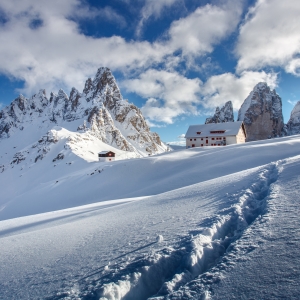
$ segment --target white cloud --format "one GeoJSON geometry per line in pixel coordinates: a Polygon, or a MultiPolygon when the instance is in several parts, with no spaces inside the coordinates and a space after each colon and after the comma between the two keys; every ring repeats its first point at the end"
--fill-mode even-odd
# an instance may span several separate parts
{"type": "Polygon", "coordinates": [[[177,137],[180,139],[184,139],[185,138],[185,134],[182,134],[177,137]]]}
{"type": "Polygon", "coordinates": [[[200,101],[199,95],[202,83],[198,78],[193,79],[189,79],[175,72],[161,71],[153,69],[149,69],[138,78],[124,81],[121,85],[129,92],[133,92],[145,98],[149,98],[141,109],[144,115],[152,121],[163,122],[171,124],[177,116],[187,113],[197,114],[197,110],[195,107],[200,101]]]}
{"type": "MultiPolygon", "coordinates": [[[[293,106],[295,106],[296,105],[298,101],[296,100],[293,101],[289,99],[289,100],[286,101],[293,106]]],[[[0,105],[0,107],[1,107],[1,106],[0,105]]]]}
{"type": "MultiPolygon", "coordinates": [[[[167,145],[170,145],[172,149],[172,146],[181,146],[186,146],[186,143],[185,138],[184,140],[180,140],[176,141],[167,142],[167,145]]],[[[174,151],[175,150],[177,149],[174,147],[174,151]]]]}
{"type": "MultiPolygon", "coordinates": [[[[300,75],[300,59],[298,58],[294,58],[296,59],[291,59],[287,64],[285,67],[286,72],[287,72],[299,77],[300,75]]],[[[300,52],[300,49],[299,50],[300,52]]]]}
{"type": "MultiPolygon", "coordinates": [[[[173,54],[177,51],[182,50],[184,55],[196,56],[203,55],[205,51],[211,51],[214,45],[233,31],[239,18],[239,1],[228,1],[221,7],[210,5],[198,8],[194,13],[173,23],[171,26],[167,40],[150,43],[146,41],[126,41],[123,37],[115,36],[104,38],[98,38],[86,36],[82,33],[76,22],[76,18],[93,17],[103,15],[107,18],[119,17],[109,7],[97,11],[83,5],[79,0],[50,1],[44,0],[37,1],[31,0],[0,0],[0,7],[8,22],[0,24],[0,72],[17,79],[25,81],[25,86],[22,92],[29,95],[41,88],[54,91],[63,88],[68,90],[73,86],[82,88],[87,77],[93,76],[99,66],[107,66],[114,70],[128,71],[134,70],[137,74],[160,63],[167,68],[173,68],[182,61],[173,54]],[[181,29],[181,27],[186,29],[185,34],[181,29]],[[234,7],[230,4],[234,2],[234,7]]],[[[159,14],[161,4],[152,4],[157,8],[152,8],[154,14],[159,14]]],[[[157,97],[157,93],[150,95],[149,92],[147,97],[157,97]]],[[[165,5],[171,5],[172,1],[164,1],[165,5]]],[[[170,89],[166,88],[168,96],[172,94],[170,89]]],[[[154,88],[162,88],[158,86],[153,83],[154,88]]],[[[191,93],[194,94],[193,85],[191,93]]],[[[176,99],[175,92],[172,97],[176,99]]],[[[122,23],[122,18],[117,21],[122,23]]],[[[180,104],[182,111],[184,107],[180,104]]],[[[161,1],[151,1],[155,3],[161,1]]]]}
{"type": "Polygon", "coordinates": [[[61,1],[55,0],[50,2],[45,0],[38,1],[26,0],[20,2],[15,0],[9,1],[0,0],[0,9],[5,13],[8,20],[5,24],[0,25],[0,72],[25,81],[25,93],[30,94],[43,87],[56,90],[61,87],[68,89],[73,86],[82,87],[87,77],[94,75],[99,66],[108,66],[113,69],[130,67],[137,68],[144,66],[154,61],[161,61],[167,49],[159,45],[146,42],[128,42],[121,37],[115,36],[108,38],[94,38],[83,35],[75,22],[67,18],[78,10],[78,1],[72,0],[61,1]],[[38,28],[31,28],[30,23],[37,18],[42,22],[38,28]]]}
{"type": "Polygon", "coordinates": [[[128,24],[127,23],[124,17],[117,13],[114,9],[109,6],[100,9],[98,8],[93,8],[86,6],[81,5],[76,11],[74,11],[73,17],[90,19],[99,18],[103,19],[112,23],[116,23],[120,25],[120,27],[124,27],[128,24]]]}
{"type": "Polygon", "coordinates": [[[162,122],[168,124],[172,124],[176,118],[182,115],[189,114],[200,115],[210,115],[216,106],[221,106],[231,99],[234,110],[238,110],[245,99],[253,89],[256,84],[260,82],[266,82],[271,88],[275,88],[277,84],[277,74],[273,73],[246,71],[239,76],[231,73],[226,73],[210,77],[204,84],[198,79],[189,79],[175,72],[161,71],[150,69],[135,79],[122,81],[122,86],[129,92],[133,92],[144,98],[149,98],[141,109],[143,113],[152,123],[153,128],[153,122],[162,122]],[[205,108],[198,111],[200,104],[205,108]]]}
{"type": "Polygon", "coordinates": [[[143,27],[149,18],[152,16],[156,19],[160,17],[164,9],[169,8],[177,2],[182,1],[180,0],[158,0],[160,1],[154,0],[146,0],[144,5],[141,11],[141,17],[138,25],[136,31],[137,36],[140,36],[142,31],[143,27]]]}
{"type": "Polygon", "coordinates": [[[234,110],[238,110],[245,99],[253,89],[256,84],[260,82],[266,82],[271,88],[275,88],[277,84],[277,74],[273,73],[268,74],[263,71],[259,72],[245,71],[239,77],[231,73],[226,73],[210,77],[204,85],[202,91],[203,99],[203,103],[204,107],[211,108],[224,105],[226,101],[232,100],[234,110]]]}
{"type": "Polygon", "coordinates": [[[285,68],[286,71],[298,76],[300,75],[299,72],[300,63],[297,57],[300,52],[300,4],[298,0],[258,0],[255,6],[249,10],[245,23],[241,26],[237,45],[236,52],[239,58],[237,69],[239,72],[243,70],[250,69],[256,70],[268,66],[279,66],[285,68]]]}
{"type": "Polygon", "coordinates": [[[193,13],[186,17],[172,23],[169,32],[170,39],[169,46],[173,49],[181,49],[184,56],[196,55],[201,55],[208,52],[212,52],[213,47],[235,30],[240,18],[242,11],[242,5],[243,1],[238,1],[234,0],[232,1],[224,1],[222,6],[219,6],[208,4],[203,7],[197,8],[193,13]]]}

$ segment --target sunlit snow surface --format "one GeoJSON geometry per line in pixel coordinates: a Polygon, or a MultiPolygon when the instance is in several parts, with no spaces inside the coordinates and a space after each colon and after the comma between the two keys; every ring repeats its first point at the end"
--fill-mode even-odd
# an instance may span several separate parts
{"type": "Polygon", "coordinates": [[[0,229],[0,299],[149,299],[296,299],[300,293],[300,261],[298,253],[300,242],[300,199],[299,195],[300,177],[300,135],[290,137],[223,147],[182,150],[142,159],[122,160],[110,163],[86,162],[73,156],[71,166],[64,162],[54,167],[50,158],[35,164],[24,173],[18,168],[9,168],[0,174],[0,183],[5,199],[1,196],[0,229]]]}

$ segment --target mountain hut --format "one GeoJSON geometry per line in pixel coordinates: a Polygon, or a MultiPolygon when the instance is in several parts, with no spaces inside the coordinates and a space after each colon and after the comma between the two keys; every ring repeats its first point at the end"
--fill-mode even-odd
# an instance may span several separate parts
{"type": "Polygon", "coordinates": [[[100,162],[114,161],[115,159],[115,153],[111,151],[102,151],[98,153],[98,157],[100,162]]]}

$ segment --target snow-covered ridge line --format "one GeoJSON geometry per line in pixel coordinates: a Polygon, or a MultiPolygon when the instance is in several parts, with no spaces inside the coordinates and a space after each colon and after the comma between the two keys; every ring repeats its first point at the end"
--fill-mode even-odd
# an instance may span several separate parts
{"type": "MultiPolygon", "coordinates": [[[[244,191],[233,197],[238,197],[238,203],[227,209],[221,210],[218,214],[203,221],[198,232],[181,238],[180,242],[174,247],[167,247],[156,253],[138,258],[122,267],[113,264],[108,267],[106,274],[101,273],[105,268],[98,271],[99,278],[95,279],[93,291],[83,292],[86,297],[92,297],[97,294],[98,299],[104,300],[109,299],[136,299],[140,300],[147,299],[181,299],[185,297],[191,297],[190,293],[194,290],[189,285],[197,285],[196,292],[198,296],[200,290],[203,295],[208,295],[208,291],[204,290],[201,282],[209,277],[209,270],[218,264],[227,264],[226,257],[231,250],[231,245],[242,236],[243,232],[252,224],[254,220],[265,212],[266,198],[270,186],[278,177],[280,161],[258,168],[259,172],[257,181],[244,191]],[[186,284],[190,287],[185,289],[186,284]]],[[[91,276],[98,273],[91,272],[91,276]]]]}
{"type": "Polygon", "coordinates": [[[136,157],[146,156],[149,154],[157,154],[166,151],[167,147],[161,141],[157,133],[151,132],[140,110],[134,105],[123,99],[116,81],[110,70],[111,69],[101,67],[98,71],[94,79],[89,78],[86,82],[85,87],[81,94],[73,87],[69,96],[62,90],[59,90],[58,94],[51,93],[48,99],[45,90],[41,90],[30,98],[28,99],[21,95],[17,98],[8,106],[0,110],[0,141],[8,144],[10,139],[14,146],[19,146],[20,142],[16,137],[18,134],[25,143],[28,137],[27,145],[37,141],[32,137],[43,135],[57,125],[65,128],[70,131],[88,132],[102,142],[110,145],[120,150],[134,153],[136,157]]]}

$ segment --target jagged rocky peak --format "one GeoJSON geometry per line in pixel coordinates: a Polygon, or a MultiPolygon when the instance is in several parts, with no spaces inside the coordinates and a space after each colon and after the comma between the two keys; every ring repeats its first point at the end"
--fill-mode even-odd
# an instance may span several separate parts
{"type": "Polygon", "coordinates": [[[275,90],[271,90],[269,86],[265,82],[261,82],[256,85],[253,90],[245,100],[240,109],[238,115],[238,121],[243,121],[246,128],[247,136],[247,141],[252,141],[265,139],[269,138],[278,137],[284,135],[284,124],[282,110],[282,102],[280,97],[275,90]]]}
{"type": "Polygon", "coordinates": [[[287,124],[287,128],[288,134],[292,135],[295,134],[300,134],[300,101],[298,101],[294,107],[291,113],[290,118],[287,124]]]}
{"type": "Polygon", "coordinates": [[[80,93],[73,87],[69,97],[63,90],[59,90],[57,94],[53,93],[50,94],[50,99],[47,98],[45,90],[41,90],[29,99],[21,95],[13,101],[11,105],[3,109],[0,113],[0,138],[8,138],[17,131],[29,127],[34,122],[35,126],[33,130],[40,130],[39,134],[44,134],[43,129],[48,131],[51,126],[57,125],[70,130],[87,131],[101,141],[121,150],[135,152],[137,156],[164,152],[167,148],[160,140],[158,135],[151,132],[140,110],[134,105],[123,99],[116,81],[110,69],[101,67],[93,80],[89,78],[86,82],[82,93],[80,93]]]}
{"type": "Polygon", "coordinates": [[[225,103],[225,104],[221,109],[218,107],[216,107],[215,115],[206,119],[205,124],[214,123],[235,122],[234,121],[233,108],[231,100],[225,103]]]}
{"type": "MultiPolygon", "coordinates": [[[[93,99],[94,101],[98,98],[102,98],[106,93],[106,98],[110,96],[119,100],[123,99],[122,98],[120,91],[118,87],[115,79],[110,69],[108,68],[103,67],[99,68],[95,77],[93,80],[90,78],[86,81],[85,86],[83,93],[85,97],[88,102],[93,99]]],[[[102,99],[106,101],[112,100],[110,99],[102,99]]]]}

